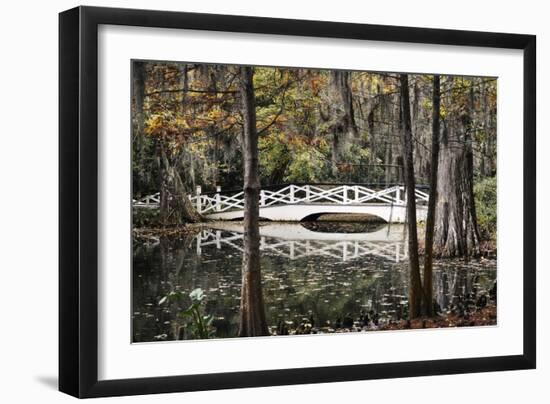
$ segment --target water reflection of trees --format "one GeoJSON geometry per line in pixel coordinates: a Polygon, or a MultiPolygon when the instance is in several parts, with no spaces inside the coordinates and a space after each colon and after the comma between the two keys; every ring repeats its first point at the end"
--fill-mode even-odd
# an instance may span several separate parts
{"type": "MultiPolygon", "coordinates": [[[[381,323],[407,318],[407,294],[408,276],[405,263],[397,263],[374,256],[366,256],[345,262],[321,255],[311,255],[291,260],[287,257],[266,251],[261,256],[263,294],[267,321],[271,332],[276,332],[282,323],[291,330],[305,323],[313,323],[315,327],[333,327],[347,317],[356,321],[365,313],[376,313],[381,323]]],[[[207,294],[205,313],[213,315],[217,338],[236,337],[238,330],[241,289],[241,252],[234,248],[223,247],[218,250],[215,245],[203,247],[200,255],[197,254],[196,239],[188,237],[178,240],[163,239],[158,245],[150,247],[136,242],[134,251],[133,310],[134,342],[151,341],[157,339],[171,340],[186,337],[181,332],[182,320],[177,317],[177,307],[173,305],[158,305],[160,298],[173,290],[181,290],[185,296],[194,288],[202,288],[207,294]]],[[[434,297],[441,311],[458,311],[488,292],[495,278],[494,261],[485,266],[471,262],[467,264],[448,260],[436,263],[434,275],[434,297]]]]}

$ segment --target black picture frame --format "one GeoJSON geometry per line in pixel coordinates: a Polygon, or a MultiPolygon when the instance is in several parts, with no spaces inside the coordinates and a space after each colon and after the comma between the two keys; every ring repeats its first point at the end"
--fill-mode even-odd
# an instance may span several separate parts
{"type": "Polygon", "coordinates": [[[59,24],[59,316],[59,390],[77,397],[96,397],[313,383],[525,369],[533,369],[536,365],[536,159],[536,36],[526,35],[327,22],[144,10],[78,7],[59,14],[59,24]],[[516,49],[523,50],[524,69],[523,110],[524,115],[523,130],[524,153],[523,164],[524,187],[523,192],[523,355],[471,358],[306,368],[98,381],[98,89],[98,28],[100,24],[316,37],[516,49]]]}

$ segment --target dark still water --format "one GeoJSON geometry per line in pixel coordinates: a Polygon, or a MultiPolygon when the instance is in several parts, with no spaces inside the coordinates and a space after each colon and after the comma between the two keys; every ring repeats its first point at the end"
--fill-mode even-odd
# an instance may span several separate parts
{"type": "MultiPolygon", "coordinates": [[[[261,226],[262,275],[265,310],[271,334],[292,334],[308,327],[315,332],[334,332],[352,325],[375,329],[380,325],[406,318],[408,272],[404,228],[400,225],[371,227],[359,224],[270,224],[261,226]],[[362,322],[367,315],[369,322],[362,322]]],[[[205,297],[200,306],[201,315],[212,316],[210,337],[223,338],[236,336],[238,328],[241,280],[242,227],[236,223],[220,223],[191,235],[174,238],[153,239],[147,242],[134,241],[133,266],[133,342],[144,342],[193,338],[185,329],[191,318],[179,314],[191,305],[190,292],[198,288],[203,290],[205,297]],[[165,298],[171,292],[177,299],[165,298]]],[[[496,278],[496,260],[488,260],[464,262],[457,260],[435,261],[434,282],[434,297],[442,314],[463,311],[466,302],[477,302],[482,295],[488,296],[496,278]]]]}

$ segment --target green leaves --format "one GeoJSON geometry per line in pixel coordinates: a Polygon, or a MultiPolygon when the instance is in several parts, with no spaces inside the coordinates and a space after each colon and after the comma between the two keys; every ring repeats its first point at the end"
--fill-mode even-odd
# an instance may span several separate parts
{"type": "MultiPolygon", "coordinates": [[[[201,288],[197,288],[188,293],[192,303],[188,308],[178,311],[176,315],[179,319],[187,320],[185,327],[188,336],[195,339],[207,339],[215,335],[215,329],[212,325],[213,317],[212,315],[206,315],[202,313],[202,306],[207,296],[201,288]]],[[[180,291],[172,291],[159,300],[159,306],[168,302],[178,302],[183,298],[184,294],[180,291]]]]}
{"type": "Polygon", "coordinates": [[[185,318],[191,316],[193,316],[194,310],[198,308],[198,306],[197,305],[193,305],[188,308],[188,309],[180,311],[178,314],[178,317],[181,318],[185,318]]]}
{"type": "Polygon", "coordinates": [[[483,239],[489,239],[496,240],[496,236],[497,214],[496,210],[497,204],[497,184],[496,177],[489,177],[475,183],[474,187],[474,191],[476,207],[476,212],[479,230],[483,239]]]}
{"type": "Polygon", "coordinates": [[[322,179],[318,177],[320,172],[321,174],[326,163],[326,157],[318,149],[308,146],[296,148],[293,152],[293,157],[288,168],[288,173],[285,177],[285,181],[290,182],[318,182],[322,179]]]}
{"type": "Polygon", "coordinates": [[[161,305],[167,302],[172,302],[181,300],[183,293],[180,291],[172,291],[170,292],[159,300],[158,305],[161,305]]]}

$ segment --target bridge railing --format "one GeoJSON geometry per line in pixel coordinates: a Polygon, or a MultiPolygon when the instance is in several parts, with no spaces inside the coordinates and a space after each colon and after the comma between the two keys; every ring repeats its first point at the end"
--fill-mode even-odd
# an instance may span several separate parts
{"type": "Polygon", "coordinates": [[[133,199],[132,204],[133,202],[133,207],[138,208],[158,208],[160,205],[160,192],[157,192],[157,193],[150,195],[144,197],[140,199],[133,199]]]}
{"type": "MultiPolygon", "coordinates": [[[[379,190],[363,185],[341,185],[329,187],[320,185],[299,185],[291,184],[276,190],[264,189],[260,190],[260,207],[267,207],[277,205],[312,204],[323,204],[352,205],[374,203],[381,203],[399,206],[404,206],[406,202],[405,186],[397,185],[385,189],[379,190]]],[[[241,191],[233,194],[223,194],[219,186],[216,193],[202,194],[199,186],[195,194],[188,197],[200,214],[215,213],[244,209],[244,192],[241,191]]],[[[156,193],[133,201],[133,208],[158,208],[160,204],[160,193],[156,193]]],[[[414,190],[417,204],[425,204],[430,196],[423,188],[414,190]]]]}
{"type": "MultiPolygon", "coordinates": [[[[397,185],[381,190],[377,190],[361,185],[341,185],[328,188],[316,185],[297,185],[291,184],[277,190],[261,189],[260,194],[260,207],[267,207],[277,205],[312,204],[328,204],[345,205],[379,203],[402,206],[406,204],[405,186],[397,185]]],[[[199,186],[195,195],[188,196],[200,214],[217,213],[232,210],[239,210],[244,209],[244,192],[239,192],[232,195],[222,194],[219,186],[215,194],[202,194],[199,186]]],[[[416,203],[425,204],[428,200],[429,194],[420,189],[415,189],[416,203]]]]}

